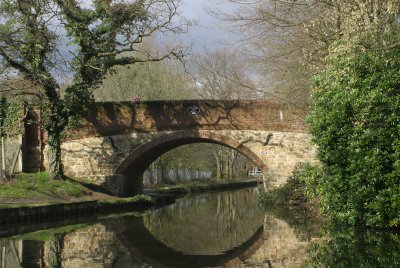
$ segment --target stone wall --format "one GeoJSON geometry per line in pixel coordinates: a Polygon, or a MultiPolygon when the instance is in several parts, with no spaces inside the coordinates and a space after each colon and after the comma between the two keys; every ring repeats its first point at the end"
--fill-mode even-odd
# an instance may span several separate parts
{"type": "MultiPolygon", "coordinates": [[[[136,133],[103,137],[90,137],[77,140],[66,141],[62,144],[64,169],[67,175],[72,177],[89,180],[110,190],[119,195],[126,179],[117,175],[125,173],[119,169],[124,165],[127,173],[135,160],[140,160],[140,154],[147,158],[144,148],[153,142],[166,136],[170,136],[180,132],[168,131],[146,133],[136,133]],[[127,164],[127,159],[132,158],[136,151],[138,155],[132,162],[127,164]]],[[[282,185],[297,165],[314,159],[315,149],[311,144],[311,136],[306,133],[298,133],[269,131],[211,130],[209,131],[198,131],[199,135],[203,137],[218,135],[218,137],[227,137],[231,140],[235,141],[237,145],[229,143],[225,144],[243,153],[251,159],[252,155],[246,154],[250,152],[255,155],[262,163],[255,163],[268,174],[272,186],[282,185]]],[[[169,144],[176,141],[166,139],[164,143],[169,144]]],[[[159,150],[159,155],[151,155],[155,159],[164,152],[159,150]]],[[[179,137],[184,140],[185,135],[179,137]]],[[[222,145],[224,140],[219,140],[220,141],[222,145]]]]}

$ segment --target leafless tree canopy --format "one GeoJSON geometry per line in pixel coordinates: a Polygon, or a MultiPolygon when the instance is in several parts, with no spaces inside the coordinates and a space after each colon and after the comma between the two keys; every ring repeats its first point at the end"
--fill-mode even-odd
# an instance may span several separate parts
{"type": "Polygon", "coordinates": [[[309,95],[310,83],[313,76],[325,68],[324,59],[329,53],[329,49],[332,44],[342,38],[354,38],[371,30],[385,32],[389,22],[397,19],[399,4],[396,0],[365,0],[359,1],[345,0],[219,0],[210,8],[209,12],[216,17],[229,23],[233,32],[240,36],[240,45],[241,51],[254,65],[262,78],[258,87],[268,95],[275,96],[284,101],[307,107],[309,103],[309,95]],[[234,11],[228,13],[224,11],[224,5],[228,4],[235,7],[234,11]]]}

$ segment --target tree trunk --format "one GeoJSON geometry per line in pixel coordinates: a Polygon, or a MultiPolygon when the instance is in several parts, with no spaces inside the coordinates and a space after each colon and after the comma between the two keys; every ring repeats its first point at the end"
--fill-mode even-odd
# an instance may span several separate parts
{"type": "Polygon", "coordinates": [[[52,234],[51,237],[48,242],[49,246],[49,250],[46,257],[46,262],[48,267],[51,268],[61,268],[62,266],[62,255],[64,239],[65,234],[52,234]]]}
{"type": "Polygon", "coordinates": [[[231,157],[230,162],[230,178],[234,179],[232,178],[235,177],[233,176],[238,177],[237,172],[235,175],[234,168],[235,164],[237,159],[239,155],[239,153],[237,151],[233,150],[231,152],[230,159],[231,157]]]}
{"type": "Polygon", "coordinates": [[[229,180],[230,179],[229,176],[229,159],[228,152],[225,150],[223,150],[224,166],[224,176],[223,176],[225,180],[229,180]]]}
{"type": "Polygon", "coordinates": [[[54,136],[50,138],[51,134],[49,132],[49,141],[51,140],[48,145],[48,154],[49,168],[48,172],[51,179],[64,179],[64,175],[62,162],[61,155],[61,139],[58,137],[56,137],[60,135],[54,135],[54,136]]]}
{"type": "Polygon", "coordinates": [[[45,83],[44,88],[46,93],[47,99],[49,105],[48,116],[46,125],[46,129],[48,133],[48,152],[49,168],[48,172],[51,179],[64,179],[64,175],[62,163],[61,152],[61,140],[62,134],[66,127],[68,123],[68,115],[64,109],[64,104],[60,97],[59,93],[57,90],[58,86],[56,82],[52,79],[48,79],[45,83]]]}
{"type": "Polygon", "coordinates": [[[218,149],[217,151],[213,151],[215,152],[213,153],[216,161],[216,179],[219,180],[221,179],[221,167],[220,160],[218,152],[218,149]]]}

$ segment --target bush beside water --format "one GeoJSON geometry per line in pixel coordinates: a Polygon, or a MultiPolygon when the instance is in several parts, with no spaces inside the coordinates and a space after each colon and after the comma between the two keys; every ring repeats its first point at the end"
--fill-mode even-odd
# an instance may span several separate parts
{"type": "Polygon", "coordinates": [[[318,196],[318,182],[322,176],[322,172],[319,166],[308,163],[298,167],[289,178],[284,186],[270,191],[260,193],[258,201],[264,208],[270,206],[281,206],[285,207],[302,206],[306,206],[312,204],[318,196]]]}

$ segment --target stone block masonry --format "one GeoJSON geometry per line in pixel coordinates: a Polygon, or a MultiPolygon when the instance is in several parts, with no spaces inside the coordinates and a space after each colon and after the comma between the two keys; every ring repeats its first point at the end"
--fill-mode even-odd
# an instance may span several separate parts
{"type": "MultiPolygon", "coordinates": [[[[235,100],[231,101],[189,100],[187,101],[159,101],[136,103],[96,103],[88,116],[81,120],[79,127],[69,132],[62,145],[63,162],[66,175],[79,179],[88,180],[120,196],[132,195],[141,192],[142,174],[150,164],[162,154],[181,145],[199,142],[207,142],[225,145],[242,153],[263,171],[272,186],[282,185],[297,165],[314,159],[315,149],[299,112],[291,107],[267,100],[235,100]]],[[[44,165],[48,165],[45,158],[44,165]]]]}

